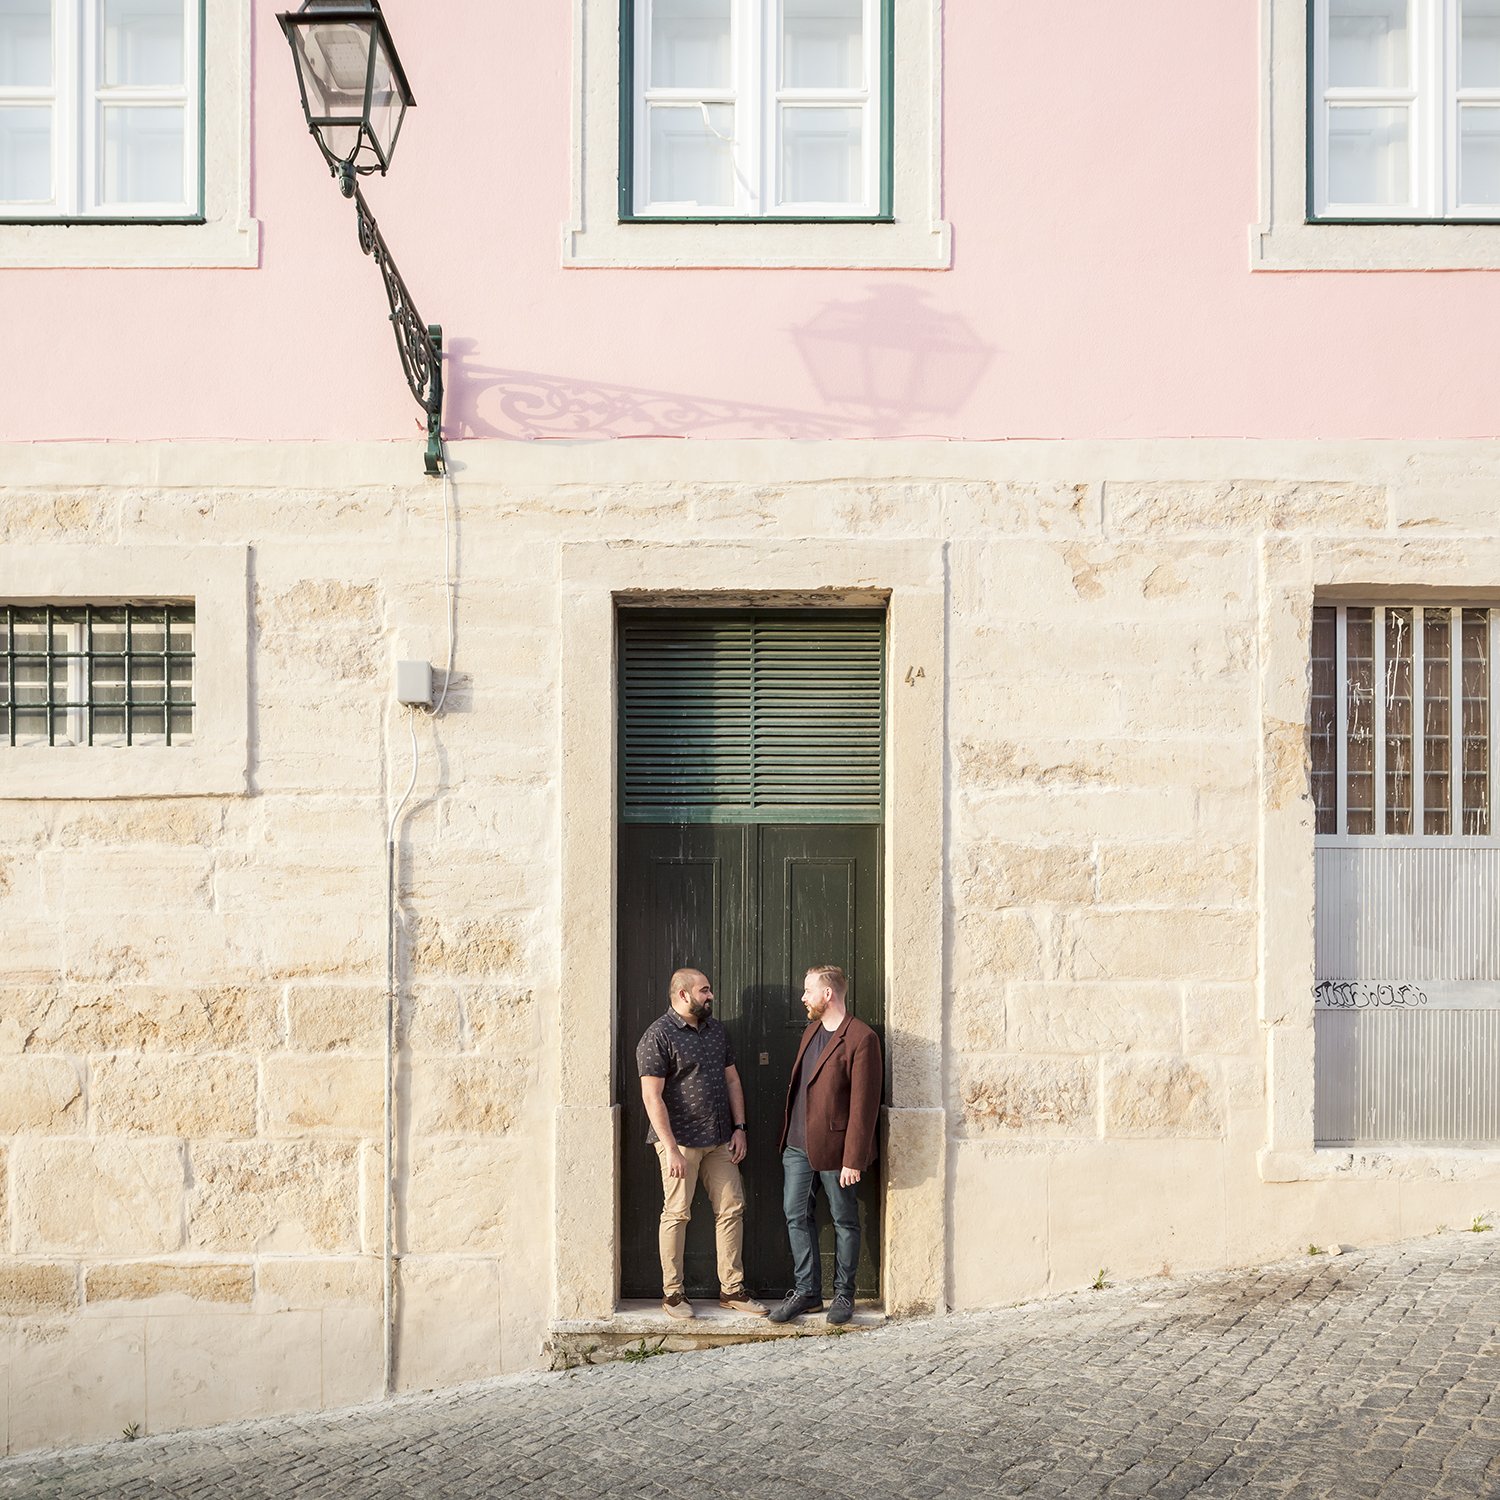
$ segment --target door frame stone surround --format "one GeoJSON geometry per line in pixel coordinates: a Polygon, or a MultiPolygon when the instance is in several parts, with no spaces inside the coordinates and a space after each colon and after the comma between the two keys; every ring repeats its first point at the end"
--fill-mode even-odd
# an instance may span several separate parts
{"type": "Polygon", "coordinates": [[[616,881],[616,611],[619,604],[746,606],[887,606],[887,647],[885,876],[886,1022],[890,1091],[883,1114],[884,1220],[881,1284],[888,1314],[911,1315],[942,1311],[946,1306],[947,1212],[946,1114],[943,1095],[946,575],[944,548],[938,542],[799,540],[656,545],[617,541],[564,544],[561,559],[561,1005],[558,1023],[559,1098],[554,1145],[554,1319],[560,1323],[611,1319],[616,1311],[619,1281],[619,1111],[613,1075],[616,881]]]}

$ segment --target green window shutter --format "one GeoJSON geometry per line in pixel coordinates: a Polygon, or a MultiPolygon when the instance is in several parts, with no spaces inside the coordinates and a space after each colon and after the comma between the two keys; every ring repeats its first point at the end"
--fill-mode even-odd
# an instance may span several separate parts
{"type": "Polygon", "coordinates": [[[622,611],[620,628],[621,816],[632,822],[867,822],[880,820],[882,805],[882,708],[884,692],[884,615],[875,611],[675,611],[622,611]]]}

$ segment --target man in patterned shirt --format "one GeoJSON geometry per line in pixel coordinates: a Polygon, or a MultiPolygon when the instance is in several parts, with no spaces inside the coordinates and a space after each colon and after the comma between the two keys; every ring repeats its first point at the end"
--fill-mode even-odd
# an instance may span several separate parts
{"type": "Polygon", "coordinates": [[[650,1124],[647,1138],[660,1158],[664,1198],[659,1233],[665,1312],[678,1319],[691,1319],[695,1312],[685,1296],[683,1270],[685,1234],[698,1181],[703,1180],[715,1218],[720,1307],[761,1316],[766,1307],[746,1295],[742,1267],[743,1188],[738,1164],[746,1155],[744,1096],[730,1041],[724,1026],[710,1014],[714,995],[706,975],[692,968],[675,971],[670,982],[670,1009],[645,1030],[636,1050],[643,1099],[650,1124]]]}

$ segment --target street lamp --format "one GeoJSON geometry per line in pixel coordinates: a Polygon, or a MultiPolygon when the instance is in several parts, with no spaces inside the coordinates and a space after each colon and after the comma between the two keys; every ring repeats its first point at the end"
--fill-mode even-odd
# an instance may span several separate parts
{"type": "Polygon", "coordinates": [[[381,268],[399,353],[409,388],[426,415],[428,439],[424,463],[428,474],[441,474],[444,464],[441,435],[443,398],[441,326],[422,321],[359,186],[358,176],[387,171],[406,112],[415,102],[378,0],[305,0],[300,10],[277,17],[292,49],[305,119],[342,193],[355,201],[360,247],[381,268]]]}

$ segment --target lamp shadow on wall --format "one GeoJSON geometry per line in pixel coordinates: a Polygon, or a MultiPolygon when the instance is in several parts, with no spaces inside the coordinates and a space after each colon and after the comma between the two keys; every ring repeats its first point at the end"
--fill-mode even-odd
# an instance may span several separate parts
{"type": "Polygon", "coordinates": [[[929,307],[927,294],[911,287],[871,287],[860,300],[828,303],[804,323],[785,330],[826,408],[813,412],[481,364],[475,339],[456,338],[449,341],[447,381],[450,429],[458,438],[571,439],[672,436],[820,439],[916,434],[934,418],[954,415],[968,402],[994,354],[964,318],[929,307]]]}

